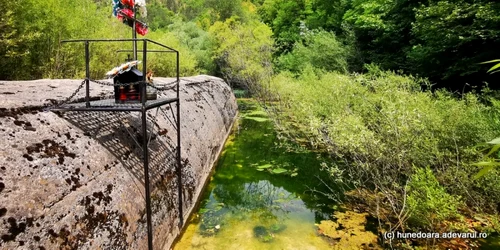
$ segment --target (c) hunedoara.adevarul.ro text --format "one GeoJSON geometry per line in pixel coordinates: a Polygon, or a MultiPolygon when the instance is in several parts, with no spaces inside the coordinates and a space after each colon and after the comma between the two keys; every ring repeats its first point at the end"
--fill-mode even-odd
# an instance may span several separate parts
{"type": "Polygon", "coordinates": [[[487,238],[488,234],[481,232],[448,232],[444,233],[426,232],[410,232],[406,233],[404,232],[395,231],[391,232],[385,232],[383,235],[385,239],[432,239],[453,239],[457,238],[472,239],[483,239],[487,238]]]}

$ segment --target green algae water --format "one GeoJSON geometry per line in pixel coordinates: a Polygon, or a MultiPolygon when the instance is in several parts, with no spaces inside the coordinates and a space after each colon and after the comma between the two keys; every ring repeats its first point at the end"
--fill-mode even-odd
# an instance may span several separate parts
{"type": "MultiPolygon", "coordinates": [[[[252,250],[269,249],[335,249],[335,245],[325,237],[319,236],[317,224],[322,220],[329,220],[335,211],[334,201],[316,193],[333,194],[331,190],[321,183],[319,170],[323,158],[318,154],[278,139],[272,123],[261,108],[251,99],[238,99],[240,113],[239,118],[220,158],[214,174],[203,196],[198,210],[193,215],[187,228],[174,249],[178,250],[191,249],[223,250],[242,249],[252,250]]],[[[497,235],[482,241],[480,249],[499,249],[497,235]]],[[[374,221],[365,226],[376,234],[376,226],[374,221]]]]}
{"type": "Polygon", "coordinates": [[[333,212],[332,201],[322,200],[321,196],[315,196],[316,192],[328,192],[313,172],[318,170],[321,163],[321,157],[292,144],[285,144],[277,138],[272,122],[270,122],[262,109],[253,100],[238,100],[240,116],[233,133],[228,140],[209,185],[203,197],[198,211],[193,215],[190,223],[180,241],[176,244],[175,249],[327,249],[332,247],[324,237],[318,236],[315,224],[322,220],[329,219],[333,212]]]}

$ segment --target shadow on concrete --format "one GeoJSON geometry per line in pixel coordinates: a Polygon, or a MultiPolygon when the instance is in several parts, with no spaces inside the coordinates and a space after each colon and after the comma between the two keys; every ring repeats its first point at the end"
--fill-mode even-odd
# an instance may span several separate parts
{"type": "MultiPolygon", "coordinates": [[[[144,186],[144,169],[142,145],[141,114],[138,112],[83,112],[69,111],[62,113],[62,117],[83,131],[85,135],[90,136],[111,153],[127,170],[127,171],[144,186]]],[[[176,160],[175,155],[176,143],[160,131],[166,131],[165,128],[160,128],[154,117],[154,110],[149,110],[147,117],[147,135],[151,137],[148,148],[149,152],[149,171],[151,188],[157,187],[167,176],[175,173],[176,160]]],[[[160,117],[161,110],[158,115],[160,117]]]]}

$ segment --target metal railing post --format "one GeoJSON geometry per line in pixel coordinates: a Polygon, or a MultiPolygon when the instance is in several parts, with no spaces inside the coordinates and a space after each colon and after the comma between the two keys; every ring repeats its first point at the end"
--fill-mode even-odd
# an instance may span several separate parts
{"type": "Polygon", "coordinates": [[[147,223],[148,245],[148,250],[153,250],[153,235],[152,222],[151,199],[150,189],[149,170],[149,155],[147,129],[147,119],[146,115],[148,111],[143,106],[142,113],[142,117],[143,151],[144,164],[145,186],[146,209],[147,223]]]}
{"type": "Polygon", "coordinates": [[[89,45],[89,41],[85,41],[85,56],[86,74],[86,80],[85,78],[86,84],[86,97],[85,95],[86,107],[89,108],[90,106],[90,92],[89,88],[90,76],[90,60],[89,45]]]}
{"type": "Polygon", "coordinates": [[[147,75],[146,77],[147,71],[147,41],[145,40],[143,40],[143,82],[141,83],[142,87],[141,94],[141,101],[143,105],[144,106],[147,101],[147,90],[146,92],[147,84],[147,75]]]}
{"type": "Polygon", "coordinates": [[[133,18],[132,35],[133,40],[134,38],[133,45],[133,54],[134,60],[137,60],[137,40],[134,39],[137,39],[136,26],[136,8],[134,5],[133,10],[133,18]]]}
{"type": "Polygon", "coordinates": [[[177,169],[178,189],[179,211],[179,217],[180,219],[179,226],[181,229],[184,221],[183,216],[183,209],[182,176],[181,153],[181,139],[180,108],[181,110],[180,103],[180,80],[179,76],[180,72],[179,67],[179,53],[180,52],[176,51],[176,67],[177,87],[176,91],[177,99],[177,153],[177,169]]]}
{"type": "Polygon", "coordinates": [[[146,207],[147,222],[148,244],[148,249],[153,250],[153,233],[152,222],[151,199],[150,189],[149,170],[149,149],[147,131],[147,112],[145,102],[146,104],[146,68],[147,66],[146,61],[147,41],[143,40],[143,82],[141,83],[143,87],[141,92],[142,110],[142,117],[143,151],[144,165],[145,185],[146,207]]]}

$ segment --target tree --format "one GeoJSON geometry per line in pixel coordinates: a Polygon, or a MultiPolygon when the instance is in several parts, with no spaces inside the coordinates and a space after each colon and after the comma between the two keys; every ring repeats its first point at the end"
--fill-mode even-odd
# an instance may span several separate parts
{"type": "Polygon", "coordinates": [[[305,20],[306,15],[305,11],[306,7],[304,0],[266,0],[258,11],[263,21],[269,25],[272,29],[276,44],[279,53],[283,53],[291,51],[294,43],[300,40],[300,29],[301,21],[305,20]]]}
{"type": "Polygon", "coordinates": [[[500,3],[493,1],[477,0],[473,1],[457,0],[455,1],[440,1],[421,6],[416,11],[416,19],[412,27],[412,33],[414,37],[413,45],[407,56],[416,72],[429,77],[435,81],[448,80],[457,84],[457,80],[463,82],[467,81],[471,84],[480,84],[486,77],[478,63],[500,57],[498,49],[500,45],[500,3]]]}
{"type": "Polygon", "coordinates": [[[304,35],[304,41],[296,43],[293,49],[290,53],[284,54],[278,58],[278,67],[282,70],[287,70],[296,73],[300,73],[308,64],[318,69],[329,71],[335,71],[343,73],[347,73],[347,58],[349,54],[348,48],[341,43],[332,32],[322,31],[312,31],[304,35]]]}
{"type": "Polygon", "coordinates": [[[271,65],[271,59],[273,43],[271,29],[264,24],[257,21],[244,24],[233,17],[228,19],[224,22],[217,21],[208,31],[213,38],[214,46],[214,59],[222,75],[230,82],[238,86],[249,89],[255,93],[257,93],[264,81],[268,80],[272,72],[271,65]]]}

